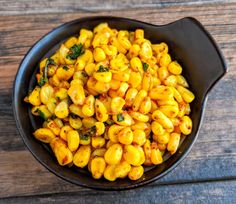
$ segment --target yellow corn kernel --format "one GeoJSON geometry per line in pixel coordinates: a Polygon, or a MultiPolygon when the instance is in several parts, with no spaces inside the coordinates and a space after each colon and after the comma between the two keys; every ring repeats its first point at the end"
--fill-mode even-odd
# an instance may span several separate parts
{"type": "Polygon", "coordinates": [[[195,97],[193,93],[184,87],[180,86],[177,86],[177,89],[181,95],[185,102],[186,100],[187,103],[191,103],[194,99],[195,97]]]}
{"type": "Polygon", "coordinates": [[[167,147],[167,150],[170,151],[171,154],[174,154],[176,152],[179,145],[180,139],[180,134],[176,133],[172,133],[171,132],[170,137],[167,147]]]}
{"type": "Polygon", "coordinates": [[[74,115],[73,115],[69,117],[69,122],[70,126],[74,128],[75,129],[80,129],[82,126],[82,122],[80,118],[74,115]]]}
{"type": "Polygon", "coordinates": [[[168,45],[167,44],[162,42],[163,43],[158,44],[154,44],[152,45],[152,49],[157,53],[168,53],[168,45]]]}
{"type": "Polygon", "coordinates": [[[95,148],[100,148],[104,146],[105,144],[105,138],[100,136],[96,137],[92,137],[92,147],[95,148]]]}
{"type": "Polygon", "coordinates": [[[117,47],[116,47],[112,45],[102,45],[101,47],[105,53],[105,54],[109,56],[114,57],[116,56],[118,51],[117,52],[117,47]]]}
{"type": "Polygon", "coordinates": [[[118,164],[120,161],[122,157],[123,151],[122,146],[119,144],[114,144],[110,146],[107,150],[104,156],[105,160],[107,164],[118,164]]]}
{"type": "Polygon", "coordinates": [[[150,159],[151,157],[151,143],[149,139],[147,139],[143,147],[144,153],[145,153],[145,157],[146,159],[150,159]]]}
{"type": "Polygon", "coordinates": [[[157,102],[158,106],[163,106],[167,105],[172,106],[178,106],[178,103],[173,99],[169,99],[165,100],[158,100],[157,102]]]}
{"type": "Polygon", "coordinates": [[[76,71],[73,76],[73,79],[79,79],[84,83],[82,84],[86,84],[88,80],[88,76],[86,72],[84,71],[76,71]]]}
{"type": "Polygon", "coordinates": [[[63,80],[67,81],[73,76],[74,72],[75,71],[74,66],[70,65],[63,65],[65,66],[61,66],[57,69],[56,74],[59,80],[63,80]]]}
{"type": "Polygon", "coordinates": [[[158,72],[158,76],[159,78],[162,82],[166,80],[166,79],[169,75],[168,69],[165,67],[160,67],[157,72],[158,72]]]}
{"type": "MultiPolygon", "coordinates": [[[[69,52],[69,48],[67,48],[63,43],[60,47],[59,52],[59,58],[60,64],[66,64],[66,60],[65,62],[67,56],[69,52]]],[[[72,61],[75,62],[75,60],[72,61]]]]}
{"type": "Polygon", "coordinates": [[[156,102],[153,100],[151,100],[151,111],[149,112],[153,113],[156,109],[157,110],[158,107],[156,102]]]}
{"type": "Polygon", "coordinates": [[[169,141],[170,137],[170,133],[166,132],[164,134],[158,135],[153,135],[153,139],[157,142],[161,144],[167,144],[169,141]]]}
{"type": "Polygon", "coordinates": [[[75,65],[76,71],[81,71],[85,69],[86,63],[83,59],[79,58],[78,58],[75,65]]]}
{"type": "Polygon", "coordinates": [[[118,133],[124,128],[123,126],[115,125],[111,125],[109,128],[108,132],[108,136],[110,140],[111,141],[115,143],[119,142],[118,141],[118,133]]]}
{"type": "Polygon", "coordinates": [[[33,115],[39,116],[45,120],[46,120],[52,116],[52,114],[45,105],[39,105],[41,106],[37,106],[33,107],[31,111],[33,115]]]}
{"type": "Polygon", "coordinates": [[[95,72],[93,73],[93,77],[97,80],[101,82],[107,83],[111,81],[112,77],[112,73],[109,71],[105,72],[95,72]]]}
{"type": "Polygon", "coordinates": [[[76,104],[71,104],[69,107],[70,112],[82,118],[83,118],[87,117],[82,113],[82,106],[74,105],[76,104]]]}
{"type": "Polygon", "coordinates": [[[83,146],[79,147],[79,148],[75,154],[73,158],[73,162],[77,167],[84,168],[88,163],[90,158],[91,152],[91,147],[88,145],[83,146]]]}
{"type": "Polygon", "coordinates": [[[86,128],[90,128],[94,126],[96,125],[94,124],[98,121],[96,119],[92,117],[87,117],[89,118],[83,118],[82,121],[82,125],[86,128]]]}
{"type": "Polygon", "coordinates": [[[103,82],[97,81],[94,87],[94,90],[99,93],[102,94],[102,93],[106,93],[110,88],[110,84],[109,83],[105,83],[103,82]]]}
{"type": "Polygon", "coordinates": [[[105,122],[108,118],[107,110],[103,103],[98,99],[96,99],[95,102],[95,111],[97,120],[101,122],[105,122]]]}
{"type": "Polygon", "coordinates": [[[141,85],[142,79],[142,77],[140,73],[138,72],[133,72],[133,70],[130,74],[130,78],[128,82],[131,86],[132,88],[136,88],[141,85]]]}
{"type": "Polygon", "coordinates": [[[155,87],[162,84],[161,83],[161,82],[159,78],[155,77],[152,78],[153,80],[152,84],[153,82],[153,87],[155,87]]]}
{"type": "Polygon", "coordinates": [[[137,121],[136,123],[131,126],[131,128],[133,131],[137,129],[142,130],[145,132],[146,136],[148,136],[149,135],[151,131],[151,127],[149,123],[146,123],[137,121]]]}
{"type": "Polygon", "coordinates": [[[170,119],[163,113],[159,110],[155,110],[157,111],[154,111],[152,115],[152,119],[156,121],[161,124],[164,128],[169,129],[173,129],[174,127],[170,119]]]}
{"type": "Polygon", "coordinates": [[[148,122],[149,120],[149,116],[138,112],[130,111],[129,113],[132,118],[141,122],[148,122]]]}
{"type": "Polygon", "coordinates": [[[110,88],[114,90],[117,90],[120,86],[121,82],[119,80],[111,79],[110,84],[110,88]]]}
{"type": "Polygon", "coordinates": [[[151,90],[153,85],[152,81],[152,77],[150,73],[145,73],[143,76],[142,85],[142,89],[146,91],[151,90]]]}
{"type": "Polygon", "coordinates": [[[73,128],[71,126],[67,125],[66,125],[62,127],[60,131],[60,138],[64,140],[65,141],[67,141],[67,138],[68,132],[73,130],[73,128]]]}
{"type": "Polygon", "coordinates": [[[92,152],[91,157],[91,158],[98,157],[104,157],[105,153],[107,149],[105,148],[100,148],[96,149],[92,152]]]}
{"type": "Polygon", "coordinates": [[[143,39],[144,37],[144,30],[142,29],[136,29],[134,33],[134,38],[137,39],[143,39]]]}
{"type": "Polygon", "coordinates": [[[94,63],[90,63],[85,66],[85,72],[88,74],[86,75],[92,76],[95,71],[95,64],[94,63]]]}
{"type": "Polygon", "coordinates": [[[151,111],[152,105],[150,97],[145,97],[142,102],[139,109],[140,113],[145,114],[147,114],[151,111]]]}
{"type": "Polygon", "coordinates": [[[160,150],[158,148],[157,143],[153,142],[152,141],[151,148],[151,162],[155,165],[161,164],[163,161],[163,160],[160,150]]]}
{"type": "Polygon", "coordinates": [[[100,135],[104,134],[105,130],[105,126],[103,122],[95,122],[96,132],[96,136],[100,136],[100,135]]]}
{"type": "Polygon", "coordinates": [[[138,111],[138,109],[139,109],[142,102],[147,95],[147,92],[144,90],[140,90],[135,98],[134,102],[133,103],[132,107],[134,111],[138,111]]]}
{"type": "MultiPolygon", "coordinates": [[[[47,104],[50,98],[52,98],[54,95],[54,90],[49,84],[45,84],[45,85],[41,87],[40,94],[40,99],[43,104],[47,104]]],[[[29,98],[29,101],[31,101],[32,96],[30,94],[29,98]]],[[[33,91],[32,94],[36,92],[34,91],[33,91]]]]}
{"type": "Polygon", "coordinates": [[[138,94],[138,90],[134,88],[129,88],[127,92],[126,91],[125,102],[126,104],[125,105],[129,107],[131,107],[134,101],[137,94],[138,94]]]}
{"type": "Polygon", "coordinates": [[[66,118],[69,114],[69,110],[67,102],[63,101],[61,101],[56,107],[54,112],[57,117],[60,118],[66,118]]]}
{"type": "Polygon", "coordinates": [[[105,158],[100,157],[96,157],[92,159],[91,164],[91,171],[93,178],[98,179],[100,179],[102,177],[106,167],[106,163],[104,159],[105,158]]]}
{"type": "Polygon", "coordinates": [[[46,127],[50,129],[54,134],[58,136],[60,133],[60,128],[58,124],[53,120],[49,120],[46,125],[46,127]]]}
{"type": "Polygon", "coordinates": [[[153,121],[151,124],[151,129],[155,136],[156,135],[162,135],[166,132],[165,131],[162,126],[161,124],[156,121],[153,121]]]}
{"type": "Polygon", "coordinates": [[[73,86],[72,84],[68,90],[68,94],[75,105],[83,105],[85,99],[85,95],[84,91],[83,86],[82,86],[78,84],[74,84],[73,86]]]}
{"type": "Polygon", "coordinates": [[[71,86],[70,85],[68,81],[61,81],[59,85],[60,88],[64,88],[67,89],[71,86]]]}
{"type": "Polygon", "coordinates": [[[192,131],[192,121],[189,116],[184,116],[181,118],[181,122],[179,127],[181,131],[184,135],[189,135],[192,131]]]}
{"type": "Polygon", "coordinates": [[[112,114],[116,114],[120,112],[121,112],[122,109],[125,104],[125,100],[123,98],[119,97],[114,97],[116,98],[112,98],[111,101],[111,108],[112,114]]]}
{"type": "Polygon", "coordinates": [[[119,131],[118,135],[118,139],[121,144],[123,144],[127,145],[132,143],[133,139],[133,133],[131,129],[132,128],[126,127],[125,128],[120,131],[119,131]]]}
{"type": "Polygon", "coordinates": [[[67,137],[67,141],[69,150],[73,152],[74,151],[78,149],[80,140],[80,137],[78,132],[74,130],[72,130],[68,132],[67,137]]]}
{"type": "Polygon", "coordinates": [[[97,47],[93,50],[95,51],[93,53],[94,59],[96,62],[100,62],[106,59],[106,54],[105,53],[101,48],[97,47]]]}
{"type": "Polygon", "coordinates": [[[118,125],[125,126],[132,126],[130,125],[134,124],[134,122],[132,118],[128,113],[124,112],[122,113],[118,113],[117,115],[113,115],[112,118],[116,124],[117,123],[118,125]]]}
{"type": "Polygon", "coordinates": [[[133,71],[143,73],[143,69],[142,60],[141,62],[140,58],[136,57],[133,57],[130,61],[131,68],[133,71]]]}
{"type": "Polygon", "coordinates": [[[142,146],[145,144],[146,140],[146,135],[144,131],[139,129],[137,129],[133,131],[133,144],[137,145],[142,146]]]}
{"type": "Polygon", "coordinates": [[[73,156],[71,152],[67,147],[65,144],[62,140],[58,138],[54,138],[50,143],[50,145],[57,159],[58,163],[62,166],[66,165],[71,163],[73,159],[73,156]]]}
{"type": "Polygon", "coordinates": [[[46,128],[40,128],[36,130],[33,134],[35,138],[45,143],[49,143],[56,137],[55,135],[50,129],[46,128]]]}
{"type": "Polygon", "coordinates": [[[160,61],[159,62],[160,66],[165,67],[166,67],[171,63],[171,59],[170,55],[166,53],[162,53],[161,58],[160,56],[160,61]]]}
{"type": "Polygon", "coordinates": [[[182,68],[180,64],[176,61],[171,62],[168,66],[168,69],[172,74],[179,75],[182,73],[182,68]]]}
{"type": "MultiPolygon", "coordinates": [[[[110,67],[112,72],[115,73],[123,71],[127,69],[128,69],[129,62],[125,55],[121,53],[119,54],[114,58],[110,60],[110,67]]],[[[126,50],[125,51],[126,53],[126,50]]]]}
{"type": "Polygon", "coordinates": [[[67,93],[67,89],[63,88],[60,88],[56,90],[55,94],[55,98],[59,100],[63,100],[67,98],[68,97],[67,93]]]}
{"type": "Polygon", "coordinates": [[[130,164],[134,166],[137,166],[139,164],[141,155],[140,154],[139,150],[132,145],[125,145],[124,149],[124,153],[123,156],[126,161],[130,164]]]}
{"type": "Polygon", "coordinates": [[[123,81],[129,81],[131,70],[129,69],[124,70],[126,71],[115,73],[113,73],[112,78],[116,80],[123,81]]]}
{"type": "Polygon", "coordinates": [[[164,84],[167,86],[171,86],[175,87],[177,84],[177,80],[175,75],[171,75],[169,76],[165,79],[164,84]]]}
{"type": "Polygon", "coordinates": [[[136,165],[138,166],[142,166],[140,165],[144,164],[145,160],[145,154],[143,148],[139,146],[135,146],[135,148],[139,151],[140,155],[140,160],[138,164],[136,165]]]}
{"type": "Polygon", "coordinates": [[[128,90],[129,86],[129,84],[125,82],[121,82],[119,89],[117,91],[117,95],[121,97],[124,97],[127,90],[128,90]]]}
{"type": "Polygon", "coordinates": [[[138,44],[132,44],[129,50],[129,55],[132,57],[137,57],[141,48],[140,47],[138,44]]]}
{"type": "Polygon", "coordinates": [[[135,166],[133,167],[131,167],[131,169],[128,175],[129,179],[132,180],[137,180],[141,178],[144,172],[144,168],[141,166],[137,166],[137,167],[135,166]]]}
{"type": "Polygon", "coordinates": [[[166,116],[170,118],[174,118],[178,115],[179,111],[179,110],[178,106],[166,105],[162,106],[161,107],[160,105],[159,110],[165,114],[166,116]]]}
{"type": "Polygon", "coordinates": [[[177,82],[180,86],[182,86],[186,88],[190,87],[189,86],[185,78],[181,75],[178,75],[176,76],[177,82]]]}
{"type": "Polygon", "coordinates": [[[151,43],[147,41],[145,42],[143,42],[141,46],[141,48],[139,52],[139,56],[143,59],[150,59],[152,56],[152,52],[151,43]]]}
{"type": "Polygon", "coordinates": [[[41,91],[39,86],[36,86],[32,92],[30,94],[28,98],[29,103],[30,103],[34,106],[39,106],[41,103],[40,97],[40,93],[41,91]]]}
{"type": "Polygon", "coordinates": [[[124,161],[120,162],[120,163],[116,165],[114,172],[115,173],[115,177],[120,178],[125,178],[127,176],[131,169],[131,165],[127,162],[125,161],[124,161]]]}
{"type": "Polygon", "coordinates": [[[183,98],[182,97],[178,90],[174,87],[171,87],[174,95],[174,97],[176,100],[177,101],[179,102],[177,103],[182,103],[183,102],[183,98]]]}
{"type": "Polygon", "coordinates": [[[49,79],[49,84],[53,86],[58,87],[60,86],[60,81],[56,74],[54,75],[50,78],[49,79]]]}
{"type": "Polygon", "coordinates": [[[116,165],[107,165],[107,166],[104,172],[104,178],[110,181],[115,181],[117,177],[115,175],[115,171],[116,165]]]}
{"type": "Polygon", "coordinates": [[[85,102],[82,108],[82,112],[85,116],[90,117],[94,115],[95,111],[94,107],[95,101],[95,99],[93,95],[89,95],[85,100],[85,102]]]}
{"type": "Polygon", "coordinates": [[[77,38],[75,37],[71,37],[65,42],[65,46],[68,48],[71,48],[73,45],[77,43],[77,38]]]}
{"type": "Polygon", "coordinates": [[[151,99],[158,100],[164,100],[173,98],[173,92],[171,88],[166,86],[161,85],[159,86],[158,86],[154,88],[151,91],[150,89],[149,95],[151,99]]]}

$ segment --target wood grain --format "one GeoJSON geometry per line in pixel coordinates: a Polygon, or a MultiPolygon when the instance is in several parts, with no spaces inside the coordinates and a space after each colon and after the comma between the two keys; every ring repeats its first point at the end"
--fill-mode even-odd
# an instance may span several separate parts
{"type": "MultiPolygon", "coordinates": [[[[201,203],[205,200],[210,203],[209,196],[213,198],[212,202],[229,197],[232,202],[236,200],[233,194],[235,187],[235,181],[210,183],[206,181],[219,181],[236,179],[236,125],[236,60],[235,56],[236,46],[236,3],[229,1],[225,4],[220,1],[213,1],[218,4],[211,4],[206,0],[196,3],[187,0],[179,1],[170,0],[168,6],[162,6],[157,9],[153,8],[134,10],[113,11],[111,15],[133,18],[155,24],[165,24],[186,16],[194,16],[203,23],[219,44],[226,58],[230,68],[229,72],[216,86],[209,95],[204,121],[197,141],[188,157],[171,173],[157,182],[151,184],[141,189],[116,194],[100,192],[99,202],[105,202],[106,196],[117,202],[123,202],[122,197],[128,202],[141,202],[141,195],[148,199],[142,202],[155,203],[154,197],[159,197],[163,201],[174,202],[172,195],[180,203],[187,198],[191,201],[197,197],[201,203]],[[193,185],[196,182],[207,182],[193,185]],[[166,194],[171,192],[171,197],[166,194]],[[200,193],[199,199],[196,192],[200,193]],[[178,6],[183,4],[188,6],[178,6]],[[214,191],[214,187],[219,190],[214,191]]],[[[39,13],[45,4],[50,4],[53,11],[44,11],[52,14],[45,14],[10,16],[0,16],[0,128],[0,197],[23,196],[30,196],[11,200],[3,200],[3,202],[21,202],[30,203],[33,195],[43,195],[33,198],[39,202],[44,203],[52,201],[60,203],[64,202],[68,196],[63,192],[69,192],[71,197],[79,202],[87,201],[91,204],[98,192],[78,187],[61,180],[49,172],[35,160],[31,154],[26,150],[16,129],[11,106],[12,89],[14,77],[22,57],[35,42],[49,31],[62,23],[81,17],[95,15],[110,15],[109,11],[94,13],[79,12],[75,13],[63,13],[71,10],[62,9],[62,5],[66,7],[67,3],[63,4],[61,0],[48,3],[44,1],[33,2],[24,0],[19,8],[12,7],[21,3],[11,2],[7,8],[3,7],[7,1],[3,0],[0,3],[0,15],[26,13],[20,10],[27,6],[29,13],[39,13]],[[55,198],[48,195],[52,193],[56,193],[55,198]],[[59,15],[54,12],[60,12],[64,11],[59,15]],[[56,3],[57,8],[53,7],[56,3]]],[[[150,5],[158,4],[165,5],[165,1],[154,3],[150,1],[150,5]]],[[[93,0],[85,5],[92,8],[93,0]]],[[[144,1],[140,0],[136,3],[144,6],[144,1]]]]}
{"type": "Polygon", "coordinates": [[[77,12],[88,12],[92,13],[96,11],[106,10],[107,11],[114,10],[118,10],[130,8],[134,9],[141,8],[159,8],[175,6],[193,6],[209,4],[218,4],[235,3],[235,0],[226,0],[228,1],[220,0],[201,0],[197,1],[193,0],[154,0],[156,1],[150,0],[123,0],[119,1],[109,0],[92,0],[88,1],[78,0],[66,0],[68,1],[60,0],[55,0],[51,1],[43,0],[39,1],[29,0],[21,0],[17,1],[11,0],[12,1],[4,0],[0,0],[0,15],[19,15],[23,14],[54,13],[77,12]]]}
{"type": "Polygon", "coordinates": [[[45,204],[52,203],[62,204],[66,203],[77,204],[77,203],[84,204],[84,203],[89,204],[102,204],[106,203],[121,204],[133,203],[138,204],[145,204],[168,203],[178,204],[189,203],[219,204],[232,203],[236,203],[235,191],[236,187],[236,181],[227,181],[223,182],[197,183],[193,184],[171,185],[158,186],[155,190],[151,185],[145,188],[133,190],[118,192],[100,192],[92,191],[81,193],[82,192],[65,193],[42,195],[31,197],[33,196],[25,197],[20,197],[4,199],[0,202],[1,203],[15,204],[20,203],[28,204],[35,203],[45,204]]]}

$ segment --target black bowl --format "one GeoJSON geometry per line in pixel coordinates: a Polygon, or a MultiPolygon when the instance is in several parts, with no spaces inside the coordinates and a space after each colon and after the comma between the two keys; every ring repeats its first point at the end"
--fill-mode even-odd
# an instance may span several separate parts
{"type": "Polygon", "coordinates": [[[208,92],[213,86],[227,71],[226,63],[218,47],[213,39],[198,21],[190,17],[185,18],[166,25],[158,26],[130,19],[106,16],[104,17],[91,17],[79,19],[65,24],[53,30],[38,41],[28,52],[22,62],[17,73],[15,80],[13,98],[13,107],[16,123],[21,136],[25,144],[37,160],[49,170],[58,176],[72,183],[82,186],[96,189],[107,190],[118,190],[134,188],[149,183],[158,179],[166,174],[176,167],[186,156],[192,147],[197,137],[203,115],[208,92]],[[145,37],[151,40],[152,43],[165,42],[169,45],[171,56],[178,60],[183,67],[183,73],[190,85],[190,88],[194,93],[196,97],[194,101],[191,105],[191,117],[193,121],[193,129],[191,135],[185,138],[177,152],[162,164],[153,168],[146,170],[144,176],[140,179],[136,181],[131,181],[127,179],[117,180],[113,182],[106,181],[106,179],[96,180],[85,170],[73,167],[71,168],[59,166],[53,154],[48,146],[43,144],[35,139],[32,135],[33,131],[43,123],[41,121],[32,116],[29,110],[29,105],[23,102],[23,98],[27,95],[28,91],[36,84],[35,74],[38,69],[38,64],[43,57],[51,55],[57,49],[60,43],[72,35],[78,34],[81,28],[86,28],[91,29],[102,22],[107,22],[111,27],[119,29],[133,30],[137,28],[143,28],[145,31],[145,37]]]}

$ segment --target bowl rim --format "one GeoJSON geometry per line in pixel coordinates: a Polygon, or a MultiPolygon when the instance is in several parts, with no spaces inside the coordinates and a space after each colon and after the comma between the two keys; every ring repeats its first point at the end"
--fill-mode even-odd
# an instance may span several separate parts
{"type": "Polygon", "coordinates": [[[38,40],[33,44],[24,56],[19,65],[18,69],[16,73],[15,78],[13,85],[12,100],[12,105],[13,113],[17,128],[24,143],[27,148],[38,162],[51,172],[60,178],[68,182],[84,187],[97,190],[104,190],[108,191],[119,190],[117,191],[131,189],[146,185],[157,180],[161,178],[170,172],[174,169],[184,160],[191,150],[197,138],[201,127],[208,95],[209,92],[214,86],[228,71],[228,67],[225,59],[220,49],[213,38],[210,34],[198,20],[192,17],[185,17],[166,24],[161,25],[157,25],[149,23],[134,19],[107,15],[109,16],[92,16],[80,18],[64,23],[58,26],[45,34],[38,40]],[[156,27],[162,27],[177,23],[178,22],[186,20],[190,20],[192,23],[196,24],[207,37],[214,47],[218,54],[220,58],[223,68],[223,72],[211,85],[203,98],[201,107],[200,112],[200,119],[199,123],[197,127],[197,131],[191,143],[187,146],[181,157],[176,160],[173,165],[168,168],[158,175],[146,180],[142,180],[139,182],[134,184],[130,183],[130,185],[126,186],[118,187],[120,186],[110,187],[101,186],[99,187],[94,187],[85,183],[79,183],[61,174],[52,168],[48,165],[31,149],[25,136],[25,134],[19,121],[20,120],[17,113],[16,92],[16,88],[17,82],[21,68],[24,62],[27,57],[31,52],[40,42],[42,40],[49,35],[53,33],[67,25],[76,23],[84,21],[90,21],[94,19],[110,19],[127,21],[140,23],[156,27]]]}

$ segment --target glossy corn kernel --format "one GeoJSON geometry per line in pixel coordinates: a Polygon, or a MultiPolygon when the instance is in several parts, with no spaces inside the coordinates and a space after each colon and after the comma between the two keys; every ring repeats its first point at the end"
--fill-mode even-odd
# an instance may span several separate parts
{"type": "Polygon", "coordinates": [[[60,131],[60,138],[64,140],[65,141],[67,141],[67,138],[68,132],[73,130],[73,128],[71,126],[67,125],[66,125],[62,127],[60,131]]]}
{"type": "Polygon", "coordinates": [[[72,151],[72,152],[77,150],[79,146],[80,138],[79,134],[78,132],[74,130],[70,130],[67,135],[67,141],[69,150],[72,151]]]}
{"type": "Polygon", "coordinates": [[[84,105],[82,107],[82,112],[86,117],[90,117],[94,115],[95,111],[94,105],[95,103],[95,99],[93,95],[89,95],[85,100],[84,105]]]}
{"type": "Polygon", "coordinates": [[[112,164],[118,164],[120,161],[122,157],[123,151],[122,146],[119,144],[114,144],[110,146],[107,150],[104,156],[106,163],[111,165],[112,164]]]}
{"type": "Polygon", "coordinates": [[[165,131],[163,127],[159,122],[155,121],[154,120],[151,124],[151,128],[153,133],[155,134],[153,135],[161,135],[165,133],[165,131]]]}
{"type": "Polygon", "coordinates": [[[127,145],[132,143],[133,141],[133,133],[131,129],[132,128],[127,127],[125,128],[120,131],[119,130],[118,137],[118,141],[122,144],[127,145]]]}
{"type": "Polygon", "coordinates": [[[134,166],[137,166],[139,164],[140,158],[141,157],[140,154],[139,150],[132,145],[125,145],[124,150],[124,152],[123,156],[126,161],[130,164],[134,166]]]}
{"type": "Polygon", "coordinates": [[[40,94],[41,90],[40,87],[36,86],[33,91],[32,91],[28,97],[28,102],[35,106],[39,106],[41,103],[40,94]]]}
{"type": "Polygon", "coordinates": [[[172,74],[179,75],[182,73],[182,68],[180,64],[178,62],[174,61],[172,62],[168,65],[168,69],[172,74]]]}
{"type": "Polygon", "coordinates": [[[105,158],[100,157],[96,157],[92,159],[91,164],[91,171],[93,178],[98,179],[100,179],[102,177],[106,167],[106,163],[104,159],[105,158]]]}
{"type": "Polygon", "coordinates": [[[180,134],[176,133],[172,133],[170,136],[170,138],[167,146],[167,150],[171,152],[171,154],[174,154],[176,152],[179,145],[180,139],[180,134]]]}
{"type": "Polygon", "coordinates": [[[142,146],[145,144],[146,140],[146,135],[144,131],[142,130],[137,129],[133,131],[133,144],[137,145],[142,146]]]}
{"type": "Polygon", "coordinates": [[[84,145],[86,146],[80,146],[76,153],[74,155],[73,159],[73,163],[78,167],[83,168],[88,164],[91,153],[91,147],[88,145],[84,145]]]}
{"type": "Polygon", "coordinates": [[[195,97],[193,93],[187,89],[181,86],[177,86],[177,89],[181,95],[185,102],[190,103],[194,100],[195,97]]]}
{"type": "Polygon", "coordinates": [[[54,112],[57,117],[60,118],[66,118],[69,114],[69,108],[67,102],[63,101],[61,101],[56,107],[54,112]]]}
{"type": "Polygon", "coordinates": [[[100,100],[96,99],[95,103],[95,107],[96,119],[101,122],[105,122],[108,118],[107,110],[105,106],[100,100]]]}
{"type": "Polygon", "coordinates": [[[73,84],[73,86],[72,84],[68,90],[68,94],[75,105],[82,105],[84,103],[85,99],[85,95],[83,86],[82,86],[78,84],[73,84]]]}
{"type": "Polygon", "coordinates": [[[91,143],[93,148],[100,148],[104,146],[105,144],[105,138],[100,136],[96,137],[92,137],[92,142],[91,143]]]}
{"type": "Polygon", "coordinates": [[[192,121],[189,116],[183,116],[181,119],[180,126],[179,125],[181,132],[185,135],[189,135],[192,131],[192,121]]]}
{"type": "Polygon", "coordinates": [[[46,128],[40,128],[36,130],[33,134],[35,138],[45,143],[49,143],[56,137],[55,135],[50,129],[46,128]]]}
{"type": "Polygon", "coordinates": [[[98,47],[94,49],[93,55],[96,62],[100,62],[106,59],[106,55],[105,52],[100,48],[98,47]]]}
{"type": "Polygon", "coordinates": [[[151,91],[150,89],[149,95],[151,99],[158,100],[164,100],[173,98],[173,91],[170,87],[166,87],[166,86],[161,85],[159,86],[158,86],[154,88],[151,91]]]}
{"type": "Polygon", "coordinates": [[[134,101],[132,107],[134,111],[138,111],[138,109],[139,109],[141,104],[146,96],[147,96],[147,92],[144,90],[140,90],[136,96],[134,101]]]}
{"type": "Polygon", "coordinates": [[[153,112],[152,116],[153,120],[154,120],[161,124],[164,128],[169,129],[173,129],[173,125],[170,119],[163,113],[159,110],[157,110],[153,112]]]}
{"type": "Polygon", "coordinates": [[[122,109],[125,104],[125,100],[123,98],[119,97],[115,97],[111,99],[111,108],[112,114],[116,114],[120,112],[121,112],[122,109]]]}
{"type": "Polygon", "coordinates": [[[104,178],[110,181],[115,181],[117,177],[116,178],[115,171],[116,165],[107,165],[107,166],[104,172],[104,178]]]}
{"type": "Polygon", "coordinates": [[[137,180],[141,178],[144,172],[144,168],[141,166],[134,167],[136,166],[132,167],[131,168],[131,169],[128,175],[129,179],[133,180],[137,180]]]}

